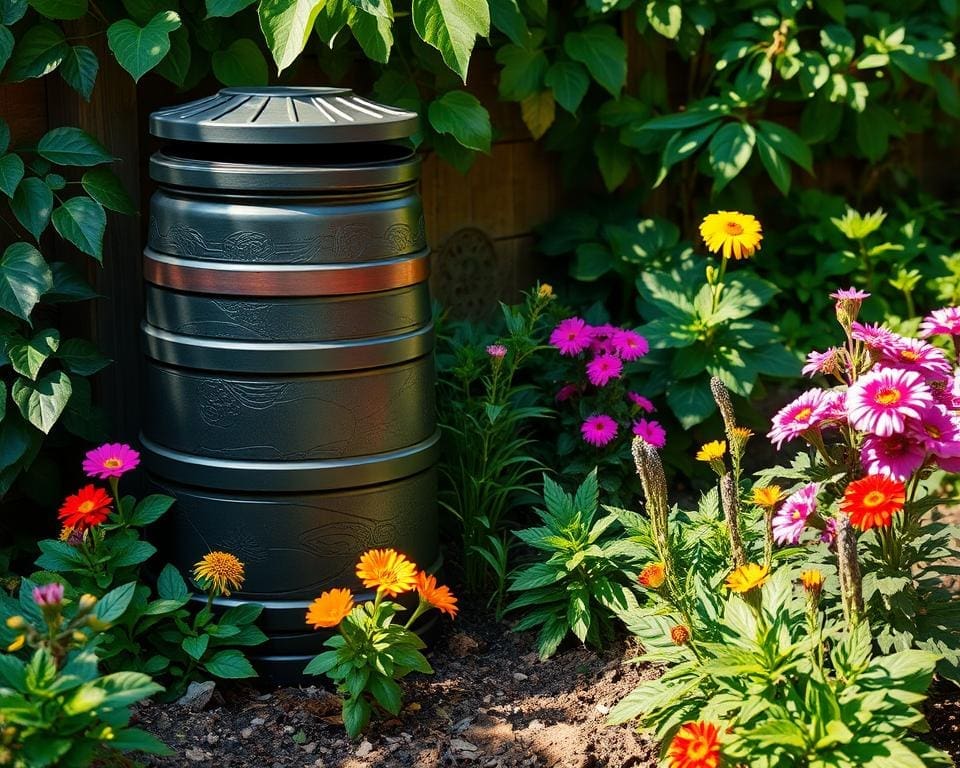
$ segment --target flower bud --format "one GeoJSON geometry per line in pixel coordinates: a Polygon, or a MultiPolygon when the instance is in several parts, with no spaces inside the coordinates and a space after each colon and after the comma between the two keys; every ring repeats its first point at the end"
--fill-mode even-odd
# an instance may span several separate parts
{"type": "Polygon", "coordinates": [[[676,625],[671,628],[670,634],[672,642],[676,645],[680,646],[685,645],[689,642],[691,635],[690,630],[684,625],[676,625]]]}
{"type": "Polygon", "coordinates": [[[93,609],[97,602],[97,598],[93,595],[89,594],[84,594],[79,601],[78,608],[80,612],[88,612],[93,609]]]}
{"type": "Polygon", "coordinates": [[[8,628],[14,630],[20,630],[26,628],[27,624],[25,618],[19,615],[15,615],[7,618],[5,623],[8,628]]]}
{"type": "Polygon", "coordinates": [[[25,645],[26,639],[26,635],[21,634],[13,642],[8,645],[7,650],[8,653],[12,653],[17,651],[21,649],[25,645]]]}

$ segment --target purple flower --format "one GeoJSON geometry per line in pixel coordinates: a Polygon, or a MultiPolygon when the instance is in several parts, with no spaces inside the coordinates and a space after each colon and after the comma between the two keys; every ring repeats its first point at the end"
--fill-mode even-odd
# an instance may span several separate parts
{"type": "Polygon", "coordinates": [[[773,417],[771,429],[767,436],[779,449],[783,443],[802,436],[809,430],[820,426],[826,415],[832,402],[823,389],[813,389],[804,393],[790,403],[785,406],[773,417]]]}
{"type": "Polygon", "coordinates": [[[923,465],[928,453],[921,443],[901,434],[886,436],[866,435],[861,448],[861,463],[865,471],[871,475],[883,475],[897,481],[904,482],[918,469],[923,465]]]}
{"type": "Polygon", "coordinates": [[[623,361],[631,362],[646,355],[649,351],[649,345],[646,339],[638,333],[632,330],[617,330],[613,335],[612,340],[615,351],[623,361]]]}
{"type": "Polygon", "coordinates": [[[851,287],[852,288],[838,290],[830,294],[830,297],[838,301],[862,301],[871,296],[871,294],[865,291],[851,287]]]}
{"type": "Polygon", "coordinates": [[[53,606],[57,606],[61,604],[64,596],[64,588],[62,584],[55,582],[33,588],[32,594],[34,602],[40,607],[53,606]]]}
{"type": "Polygon", "coordinates": [[[554,329],[548,342],[564,356],[574,357],[588,348],[591,344],[593,329],[585,321],[578,317],[571,317],[560,322],[554,329]]]}
{"type": "Polygon", "coordinates": [[[581,431],[584,441],[597,447],[603,447],[616,437],[618,430],[617,423],[609,416],[605,414],[596,414],[586,419],[581,426],[581,431]]]}
{"type": "Polygon", "coordinates": [[[836,530],[837,524],[835,518],[830,517],[824,520],[824,528],[819,535],[819,540],[824,543],[832,547],[836,539],[837,534],[836,530]]]}
{"type": "Polygon", "coordinates": [[[501,344],[491,344],[486,347],[486,351],[489,356],[496,359],[501,359],[505,357],[507,353],[507,347],[501,344]]]}
{"type": "Polygon", "coordinates": [[[860,341],[868,347],[872,349],[879,349],[888,344],[892,343],[898,337],[892,331],[878,324],[872,325],[865,325],[858,322],[853,322],[851,328],[851,335],[853,339],[860,341]]]}
{"type": "Polygon", "coordinates": [[[799,543],[808,519],[816,510],[816,498],[819,486],[815,483],[810,483],[789,496],[774,516],[772,522],[773,533],[775,541],[780,544],[795,544],[799,543]]]}
{"type": "Polygon", "coordinates": [[[589,362],[586,367],[587,377],[591,384],[598,387],[604,387],[613,379],[617,378],[621,375],[623,367],[622,361],[618,358],[609,354],[602,354],[589,362]]]}
{"type": "Polygon", "coordinates": [[[806,364],[802,369],[802,373],[811,377],[819,373],[826,374],[834,374],[839,372],[841,367],[841,356],[838,348],[833,347],[823,352],[812,351],[807,355],[806,364]]]}
{"type": "Polygon", "coordinates": [[[100,479],[118,478],[127,472],[137,467],[140,461],[139,453],[126,444],[116,443],[112,444],[106,443],[86,453],[82,468],[88,477],[96,477],[100,479]]]}
{"type": "Polygon", "coordinates": [[[955,336],[960,335],[960,307],[945,307],[933,311],[921,322],[919,335],[924,338],[934,335],[946,335],[955,336]]]}
{"type": "Polygon", "coordinates": [[[620,331],[620,329],[610,324],[606,324],[592,328],[590,348],[594,355],[613,354],[617,351],[614,342],[615,337],[620,331]]]}
{"type": "Polygon", "coordinates": [[[642,410],[648,413],[653,413],[656,409],[651,400],[633,391],[629,391],[626,396],[631,402],[642,410]]]}
{"type": "Polygon", "coordinates": [[[555,400],[558,402],[564,402],[578,394],[579,388],[573,384],[566,384],[558,390],[555,396],[555,400]]]}
{"type": "Polygon", "coordinates": [[[656,421],[643,419],[641,418],[634,422],[632,429],[633,434],[639,437],[649,444],[658,449],[663,447],[666,442],[666,433],[663,427],[656,421]]]}
{"type": "Polygon", "coordinates": [[[924,341],[894,335],[894,339],[880,349],[880,364],[906,370],[916,371],[927,376],[949,376],[952,372],[952,366],[944,353],[939,349],[924,341]]]}

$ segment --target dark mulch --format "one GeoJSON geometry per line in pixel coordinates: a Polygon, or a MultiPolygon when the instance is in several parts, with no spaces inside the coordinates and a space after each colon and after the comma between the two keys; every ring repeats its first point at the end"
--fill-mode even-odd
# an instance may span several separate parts
{"type": "Polygon", "coordinates": [[[366,735],[354,743],[347,739],[339,722],[337,699],[320,687],[270,689],[235,687],[218,691],[206,709],[197,713],[178,705],[142,707],[137,714],[138,724],[159,736],[176,752],[174,756],[146,760],[148,766],[286,767],[315,766],[330,768],[429,766],[620,768],[655,765],[656,746],[626,727],[607,727],[604,723],[607,711],[642,679],[656,675],[656,671],[623,664],[636,653],[621,642],[597,654],[572,646],[543,664],[537,659],[532,635],[511,633],[508,627],[466,607],[461,618],[446,626],[429,654],[436,676],[408,678],[405,684],[405,708],[398,719],[374,722],[366,735]]]}

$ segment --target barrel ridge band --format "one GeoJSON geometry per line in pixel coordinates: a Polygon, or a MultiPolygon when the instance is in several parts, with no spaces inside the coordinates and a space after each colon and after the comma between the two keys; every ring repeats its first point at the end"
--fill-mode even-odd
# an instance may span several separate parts
{"type": "Polygon", "coordinates": [[[185,453],[159,445],[140,433],[145,468],[160,479],[168,478],[180,484],[203,488],[247,492],[316,492],[328,490],[345,490],[390,482],[414,475],[433,466],[438,461],[440,434],[438,430],[434,435],[412,446],[386,453],[343,458],[306,461],[266,461],[221,459],[185,453]]]}
{"type": "Polygon", "coordinates": [[[434,345],[434,324],[431,320],[415,330],[394,335],[335,341],[287,341],[267,342],[255,340],[237,340],[185,335],[161,329],[144,322],[141,326],[147,356],[161,363],[200,370],[274,374],[293,373],[335,373],[368,369],[410,362],[432,352],[434,345]]]}
{"type": "Polygon", "coordinates": [[[144,279],[156,285],[193,293],[239,296],[271,296],[280,297],[323,296],[369,293],[390,290],[426,281],[429,276],[429,248],[397,258],[367,262],[339,264],[275,264],[266,269],[263,264],[248,264],[201,261],[164,255],[147,248],[144,252],[144,279]]]}

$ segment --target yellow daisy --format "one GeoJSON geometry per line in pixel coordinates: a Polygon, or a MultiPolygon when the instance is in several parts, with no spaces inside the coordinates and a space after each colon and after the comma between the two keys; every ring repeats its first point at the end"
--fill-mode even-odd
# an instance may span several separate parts
{"type": "Polygon", "coordinates": [[[741,259],[751,257],[759,248],[763,237],[761,224],[754,216],[733,211],[719,211],[706,216],[700,225],[700,233],[708,249],[713,253],[722,253],[723,258],[741,259]]]}
{"type": "Polygon", "coordinates": [[[782,492],[781,486],[775,485],[753,488],[752,499],[754,504],[759,507],[765,509],[773,509],[779,502],[782,492]]]}
{"type": "Polygon", "coordinates": [[[824,581],[824,576],[822,572],[814,569],[804,571],[800,575],[800,581],[804,589],[808,592],[815,595],[819,595],[822,590],[824,581]]]}
{"type": "Polygon", "coordinates": [[[195,564],[193,575],[195,580],[206,589],[212,588],[216,593],[225,596],[230,596],[229,588],[239,590],[244,580],[244,565],[237,557],[232,554],[220,551],[213,551],[204,556],[199,562],[195,564]]]}
{"type": "Polygon", "coordinates": [[[416,582],[416,566],[406,556],[391,549],[372,549],[363,553],[357,565],[356,574],[366,588],[377,588],[390,598],[414,589],[416,582]]]}
{"type": "Polygon", "coordinates": [[[726,445],[725,441],[712,441],[702,445],[696,456],[697,461],[712,462],[723,458],[726,452],[726,445]]]}
{"type": "Polygon", "coordinates": [[[769,575],[769,566],[765,565],[763,566],[753,563],[749,563],[734,570],[728,577],[726,581],[727,588],[735,592],[744,593],[763,586],[769,575]]]}

